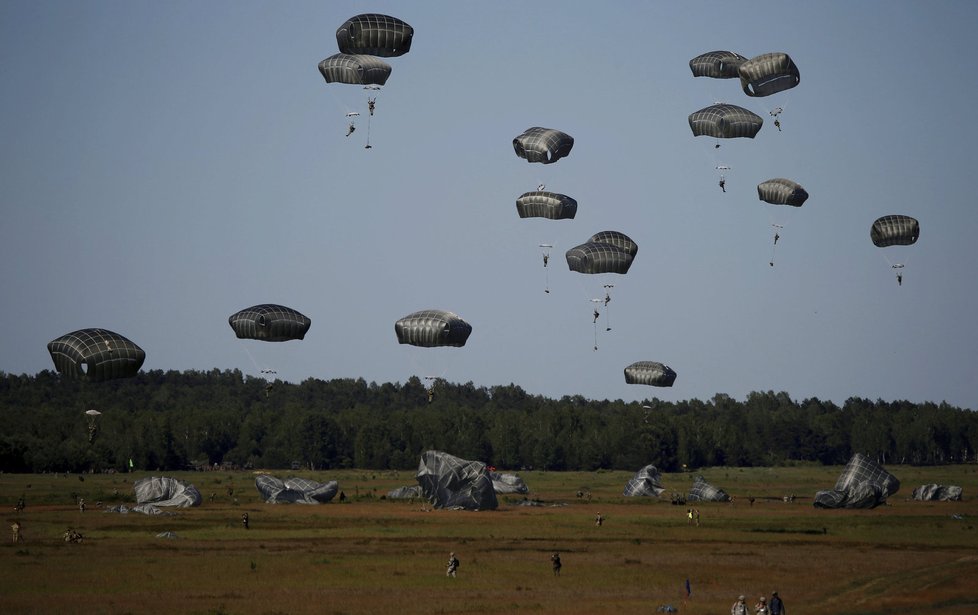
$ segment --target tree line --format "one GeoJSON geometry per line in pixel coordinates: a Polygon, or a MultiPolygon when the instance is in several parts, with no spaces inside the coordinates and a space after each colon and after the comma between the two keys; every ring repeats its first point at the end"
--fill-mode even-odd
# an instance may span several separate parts
{"type": "Polygon", "coordinates": [[[842,406],[815,398],[795,401],[785,392],[752,392],[742,402],[720,393],[709,400],[663,401],[653,397],[641,402],[590,400],[578,395],[553,399],[528,393],[515,384],[487,387],[437,380],[430,391],[416,376],[403,383],[367,383],[364,379],[307,380],[296,384],[245,376],[240,370],[146,371],[131,379],[98,383],[64,380],[48,369],[35,375],[0,374],[0,470],[8,472],[95,471],[135,469],[171,471],[220,465],[246,468],[371,469],[414,469],[423,450],[434,449],[508,469],[591,471],[601,469],[634,471],[650,463],[665,471],[708,466],[773,466],[797,463],[843,464],[857,451],[891,464],[946,464],[978,461],[978,413],[944,404],[850,398],[842,406]],[[90,429],[85,410],[101,411],[90,429]]]}

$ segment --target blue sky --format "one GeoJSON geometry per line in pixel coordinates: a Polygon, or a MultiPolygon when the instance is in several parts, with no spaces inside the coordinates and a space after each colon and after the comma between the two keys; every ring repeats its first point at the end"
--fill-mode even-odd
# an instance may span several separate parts
{"type": "Polygon", "coordinates": [[[633,400],[708,398],[770,390],[843,402],[851,396],[978,405],[978,301],[974,157],[978,4],[963,2],[312,2],[6,2],[0,3],[0,305],[6,324],[0,337],[0,371],[20,374],[53,368],[46,342],[76,329],[102,326],[127,336],[147,351],[144,369],[275,369],[282,379],[359,377],[382,383],[429,375],[487,386],[515,383],[535,394],[633,400]],[[337,51],[334,30],[349,17],[369,11],[398,16],[416,29],[411,53],[389,60],[394,72],[378,97],[366,150],[365,91],[324,82],[315,67],[337,51]],[[750,57],[775,50],[789,53],[801,71],[800,86],[769,98],[748,98],[735,80],[692,78],[688,59],[721,48],[750,57]],[[273,344],[235,339],[226,318],[239,309],[267,301],[291,306],[313,319],[306,340],[273,344]],[[584,276],[568,271],[562,253],[601,230],[620,230],[639,243],[639,254],[627,276],[584,276]],[[393,322],[426,307],[453,310],[475,328],[463,349],[425,349],[397,345],[393,322]],[[747,107],[768,120],[756,139],[723,142],[691,135],[686,116],[719,100],[747,107]],[[561,129],[576,138],[570,156],[551,165],[530,164],[514,155],[511,139],[532,125],[561,129]],[[520,220],[514,200],[540,184],[578,199],[578,216],[572,221],[520,220]],[[876,249],[868,239],[871,222],[885,214],[909,214],[921,220],[921,239],[911,248],[876,249]],[[759,202],[756,184],[772,177],[794,178],[812,195],[800,210],[759,202]],[[624,384],[622,369],[638,360],[664,361],[679,373],[671,390],[624,384]],[[613,283],[609,333],[592,325],[590,299],[603,296],[603,283],[613,283]],[[548,295],[538,243],[553,243],[548,295]],[[362,111],[356,134],[346,139],[346,111],[362,111]],[[903,286],[897,285],[889,262],[906,262],[903,286]],[[784,107],[780,134],[767,114],[777,104],[784,107]],[[772,224],[784,225],[771,268],[772,224]],[[717,187],[717,164],[728,165],[726,194],[717,187]]]}

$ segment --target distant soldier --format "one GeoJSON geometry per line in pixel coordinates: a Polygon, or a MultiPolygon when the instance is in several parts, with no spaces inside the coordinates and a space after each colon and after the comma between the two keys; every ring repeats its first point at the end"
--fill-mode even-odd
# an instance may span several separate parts
{"type": "Polygon", "coordinates": [[[83,498],[79,498],[78,502],[79,510],[80,512],[84,513],[86,508],[84,499],[83,498]]]}
{"type": "Polygon", "coordinates": [[[455,578],[460,563],[454,552],[451,552],[449,558],[446,571],[446,577],[450,577],[455,578]]]}
{"type": "Polygon", "coordinates": [[[21,541],[20,532],[21,526],[18,520],[16,520],[11,524],[12,536],[12,542],[16,544],[21,541]]]}
{"type": "Polygon", "coordinates": [[[766,598],[763,596],[761,596],[757,604],[755,605],[754,610],[755,615],[769,615],[769,611],[768,606],[766,602],[766,598]]]}
{"type": "Polygon", "coordinates": [[[777,591],[772,591],[772,595],[769,604],[770,615],[786,615],[786,609],[777,591]]]}
{"type": "Polygon", "coordinates": [[[15,511],[19,513],[23,511],[26,506],[25,499],[24,495],[21,495],[17,502],[15,506],[15,511]]]}
{"type": "Polygon", "coordinates": [[[741,595],[736,602],[732,605],[731,610],[731,615],[749,615],[749,611],[747,606],[745,602],[746,598],[744,595],[741,595]]]}
{"type": "Polygon", "coordinates": [[[244,512],[241,517],[242,524],[244,529],[246,530],[250,529],[249,526],[249,516],[247,512],[244,512]]]}
{"type": "Polygon", "coordinates": [[[692,508],[688,508],[687,511],[687,520],[688,518],[687,524],[692,526],[693,522],[693,517],[694,517],[692,508]]]}
{"type": "Polygon", "coordinates": [[[700,513],[697,507],[693,509],[694,522],[695,526],[699,527],[700,523],[700,513]]]}
{"type": "Polygon", "coordinates": [[[560,572],[562,565],[560,557],[558,553],[554,553],[551,558],[553,571],[554,576],[560,576],[560,572]]]}
{"type": "Polygon", "coordinates": [[[599,511],[596,515],[595,520],[595,526],[599,527],[603,525],[604,519],[604,518],[599,511]]]}

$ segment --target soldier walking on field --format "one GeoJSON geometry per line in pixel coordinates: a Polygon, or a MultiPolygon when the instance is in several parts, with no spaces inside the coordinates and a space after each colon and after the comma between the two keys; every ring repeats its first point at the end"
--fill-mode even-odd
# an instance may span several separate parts
{"type": "Polygon", "coordinates": [[[560,576],[560,572],[562,565],[560,557],[558,553],[554,553],[551,558],[553,571],[554,576],[560,576]]]}
{"type": "Polygon", "coordinates": [[[454,552],[451,552],[449,558],[446,571],[446,577],[450,577],[455,578],[460,563],[454,552]]]}

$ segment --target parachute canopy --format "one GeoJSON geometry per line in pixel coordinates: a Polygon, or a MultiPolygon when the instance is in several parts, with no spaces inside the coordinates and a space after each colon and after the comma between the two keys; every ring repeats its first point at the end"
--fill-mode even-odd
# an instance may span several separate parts
{"type": "Polygon", "coordinates": [[[657,497],[665,490],[661,485],[661,473],[654,465],[650,464],[640,469],[626,484],[623,494],[625,496],[636,496],[657,497]]]}
{"type": "Polygon", "coordinates": [[[86,411],[83,413],[90,417],[94,418],[100,416],[102,413],[99,411],[94,409],[90,409],[86,411]]]}
{"type": "Polygon", "coordinates": [[[569,135],[558,130],[539,127],[531,127],[512,140],[516,154],[530,162],[539,162],[545,164],[550,164],[569,154],[574,144],[574,139],[569,135]]]}
{"type": "Polygon", "coordinates": [[[201,505],[202,497],[196,487],[189,483],[176,479],[164,477],[147,477],[135,481],[134,487],[137,503],[141,505],[150,504],[156,507],[195,507],[201,505]]]}
{"type": "Polygon", "coordinates": [[[587,242],[594,243],[599,243],[612,245],[624,251],[633,257],[637,255],[638,245],[628,236],[618,231],[602,231],[592,235],[587,242]]]}
{"type": "Polygon", "coordinates": [[[686,499],[691,501],[729,502],[731,498],[725,491],[714,486],[707,482],[702,475],[696,476],[686,499]]]}
{"type": "Polygon", "coordinates": [[[575,217],[577,209],[577,200],[565,195],[546,191],[533,191],[524,193],[516,200],[516,207],[520,218],[539,217],[554,220],[571,219],[575,217]]]}
{"type": "Polygon", "coordinates": [[[739,67],[739,76],[743,90],[748,96],[757,97],[765,97],[797,86],[800,81],[800,72],[788,54],[781,52],[763,54],[741,63],[739,67]]]}
{"type": "Polygon", "coordinates": [[[498,494],[510,494],[514,493],[525,494],[529,491],[527,486],[521,477],[517,475],[499,473],[490,471],[490,476],[493,486],[494,491],[498,494]]]}
{"type": "Polygon", "coordinates": [[[389,499],[413,499],[422,497],[422,493],[420,485],[416,485],[412,486],[404,486],[396,488],[388,492],[385,496],[389,499]]]}
{"type": "Polygon", "coordinates": [[[709,136],[717,138],[754,138],[763,125],[763,119],[759,116],[748,110],[738,106],[724,103],[718,103],[690,114],[688,120],[694,136],[709,136]]]}
{"type": "Polygon", "coordinates": [[[312,324],[310,319],[292,308],[274,304],[260,304],[242,310],[228,317],[229,323],[238,338],[275,342],[303,339],[312,324]]]}
{"type": "Polygon", "coordinates": [[[585,243],[574,247],[567,251],[565,256],[570,270],[588,274],[613,273],[626,274],[629,269],[638,250],[638,245],[626,235],[617,231],[602,231],[594,235],[585,243]]]}
{"type": "Polygon", "coordinates": [[[339,53],[322,60],[319,64],[319,70],[327,83],[339,83],[355,85],[384,85],[392,72],[391,66],[379,58],[368,55],[354,55],[339,53]]]}
{"type": "Polygon", "coordinates": [[[775,204],[788,205],[796,207],[801,207],[809,196],[806,190],[799,184],[791,180],[782,178],[774,178],[760,183],[757,187],[759,199],[768,203],[775,204]]]}
{"type": "Polygon", "coordinates": [[[414,33],[413,27],[398,18],[381,14],[360,14],[347,20],[336,31],[337,44],[340,51],[347,54],[364,54],[383,57],[396,57],[409,53],[414,33]]]}
{"type": "Polygon", "coordinates": [[[338,493],[338,481],[323,483],[301,478],[288,478],[284,480],[268,475],[263,474],[257,476],[255,481],[256,487],[264,501],[271,504],[284,503],[319,504],[328,502],[338,493]]]}
{"type": "Polygon", "coordinates": [[[897,492],[900,486],[899,480],[887,471],[876,461],[857,452],[849,461],[838,479],[834,490],[817,492],[814,499],[814,506],[822,508],[873,508],[886,502],[887,497],[897,492]]]}
{"type": "Polygon", "coordinates": [[[671,387],[677,376],[676,372],[670,367],[658,362],[650,361],[640,361],[630,365],[624,369],[625,380],[627,384],[636,384],[663,387],[671,387]]]}
{"type": "Polygon", "coordinates": [[[427,450],[422,455],[416,477],[423,494],[435,508],[459,508],[469,510],[489,510],[498,508],[498,503],[489,471],[484,463],[465,460],[440,451],[427,450]]]}
{"type": "Polygon", "coordinates": [[[926,501],[930,500],[947,501],[960,501],[962,496],[963,491],[962,487],[951,485],[945,486],[937,484],[929,484],[919,486],[913,490],[912,494],[913,500],[926,501]]]}
{"type": "Polygon", "coordinates": [[[920,234],[919,222],[913,217],[902,215],[887,215],[876,220],[871,227],[871,238],[874,245],[878,247],[885,247],[897,245],[905,246],[915,244],[920,234]]]}
{"type": "Polygon", "coordinates": [[[49,342],[47,346],[57,371],[66,377],[94,382],[133,377],[137,374],[145,359],[145,352],[137,345],[123,336],[108,330],[99,328],[88,328],[69,333],[49,342]]]}
{"type": "Polygon", "coordinates": [[[400,319],[395,322],[395,332],[399,343],[423,347],[437,347],[444,346],[463,347],[472,331],[472,326],[453,312],[434,309],[430,309],[412,313],[400,319]]]}
{"type": "Polygon", "coordinates": [[[690,69],[695,77],[706,77],[722,79],[739,78],[739,66],[748,59],[736,53],[728,51],[712,51],[697,56],[689,61],[690,69]]]}

